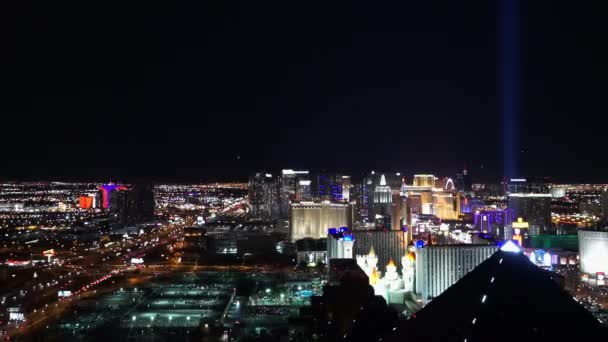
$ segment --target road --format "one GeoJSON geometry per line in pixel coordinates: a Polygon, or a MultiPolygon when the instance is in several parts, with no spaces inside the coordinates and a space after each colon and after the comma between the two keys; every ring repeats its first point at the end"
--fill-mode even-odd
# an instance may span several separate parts
{"type": "MultiPolygon", "coordinates": [[[[182,234],[185,224],[166,224],[151,232],[130,240],[118,242],[110,248],[66,252],[62,264],[46,270],[45,277],[50,277],[54,274],[71,274],[51,284],[43,286],[40,290],[34,290],[42,280],[37,278],[27,281],[18,289],[12,290],[17,292],[25,290],[35,292],[35,296],[20,298],[15,297],[15,301],[22,300],[18,306],[24,308],[26,320],[20,324],[15,322],[8,325],[4,337],[10,338],[18,334],[27,334],[33,330],[46,325],[45,322],[58,317],[76,300],[91,297],[110,290],[120,285],[125,286],[125,275],[131,274],[135,269],[130,263],[132,257],[144,257],[149,253],[158,249],[170,251],[171,247],[184,240],[182,234]],[[57,298],[58,291],[70,288],[75,295],[70,298],[57,298]]],[[[180,265],[174,265],[178,270],[180,265]]]]}

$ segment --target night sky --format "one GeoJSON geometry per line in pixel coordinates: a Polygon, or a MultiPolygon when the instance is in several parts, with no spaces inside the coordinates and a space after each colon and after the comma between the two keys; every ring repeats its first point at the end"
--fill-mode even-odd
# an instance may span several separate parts
{"type": "MultiPolygon", "coordinates": [[[[246,179],[247,174],[258,169],[301,168],[358,173],[375,168],[452,176],[466,164],[475,181],[497,179],[503,176],[503,133],[501,113],[501,9],[494,1],[400,1],[389,4],[365,1],[200,1],[198,5],[178,5],[173,2],[123,2],[119,5],[50,2],[34,5],[19,2],[1,10],[0,97],[2,159],[0,163],[0,179],[116,179],[145,178],[178,181],[195,180],[246,179]]],[[[516,122],[519,175],[550,175],[559,181],[608,182],[604,119],[607,105],[608,56],[604,50],[607,34],[604,11],[577,2],[522,1],[521,16],[513,20],[521,25],[521,117],[516,122]]]]}

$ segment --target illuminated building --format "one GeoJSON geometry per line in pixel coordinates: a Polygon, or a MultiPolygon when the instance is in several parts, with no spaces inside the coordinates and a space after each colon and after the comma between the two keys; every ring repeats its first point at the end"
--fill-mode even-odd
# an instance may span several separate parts
{"type": "Polygon", "coordinates": [[[354,238],[348,231],[345,227],[338,229],[334,228],[330,229],[328,235],[327,240],[327,255],[328,259],[332,259],[336,258],[341,259],[353,259],[353,252],[354,238]]]}
{"type": "Polygon", "coordinates": [[[282,218],[287,218],[289,214],[289,206],[291,201],[298,200],[302,200],[302,192],[298,193],[299,190],[305,190],[299,187],[301,182],[311,182],[308,178],[309,172],[307,171],[295,171],[291,169],[283,169],[281,173],[280,183],[279,206],[279,216],[282,218]]]}
{"type": "Polygon", "coordinates": [[[385,175],[382,173],[380,183],[374,188],[374,200],[373,205],[375,218],[382,218],[390,216],[391,212],[392,194],[391,188],[387,185],[385,175]]]}
{"type": "Polygon", "coordinates": [[[296,194],[296,200],[299,201],[311,201],[313,197],[312,198],[311,185],[311,180],[299,180],[298,182],[296,194]]]}
{"type": "Polygon", "coordinates": [[[404,305],[405,301],[405,295],[404,282],[397,272],[397,268],[392,258],[387,265],[385,275],[381,276],[374,267],[374,272],[370,278],[370,284],[374,289],[375,294],[383,297],[388,304],[404,305]]]}
{"type": "MultiPolygon", "coordinates": [[[[403,231],[398,231],[388,230],[384,231],[368,230],[353,230],[352,234],[355,240],[354,249],[355,256],[367,256],[369,251],[373,249],[378,261],[378,267],[383,267],[388,264],[391,259],[400,263],[402,259],[402,256],[406,254],[408,243],[409,245],[408,233],[403,231]]],[[[381,271],[387,271],[384,269],[378,269],[381,271]]],[[[396,265],[400,267],[403,265],[396,265]]]]}
{"type": "Polygon", "coordinates": [[[392,200],[393,191],[398,191],[402,179],[400,173],[386,174],[372,171],[363,178],[362,182],[353,189],[357,193],[350,197],[356,202],[359,221],[363,223],[375,222],[376,215],[386,216],[386,226],[390,226],[391,222],[388,218],[391,214],[391,206],[389,205],[392,200]]]}
{"type": "Polygon", "coordinates": [[[356,261],[359,266],[370,278],[370,282],[372,281],[371,276],[373,272],[377,275],[378,258],[376,254],[373,246],[370,246],[368,254],[356,254],[356,261]]]}
{"type": "Polygon", "coordinates": [[[401,321],[379,339],[386,342],[409,341],[445,341],[464,342],[487,341],[503,342],[518,341],[553,342],[562,341],[591,341],[605,339],[606,329],[596,317],[560,287],[552,272],[548,272],[530,263],[527,257],[515,247],[512,251],[501,250],[497,251],[420,310],[409,319],[401,321]]]}
{"type": "Polygon", "coordinates": [[[402,272],[404,284],[404,292],[415,292],[415,271],[416,255],[414,251],[410,250],[402,258],[402,272]]]}
{"type": "Polygon", "coordinates": [[[473,223],[475,230],[485,233],[489,233],[496,237],[502,238],[505,232],[505,227],[510,226],[514,219],[514,213],[512,209],[497,210],[483,210],[474,212],[473,217],[473,223]]]}
{"type": "Polygon", "coordinates": [[[303,201],[301,202],[292,202],[291,205],[290,225],[291,229],[291,240],[293,241],[305,238],[325,239],[329,228],[336,227],[352,227],[352,208],[350,204],[342,203],[332,203],[328,201],[314,202],[303,201]]]}
{"type": "Polygon", "coordinates": [[[425,303],[438,296],[449,287],[456,282],[497,251],[498,247],[489,245],[447,245],[443,246],[427,246],[416,250],[416,262],[415,289],[425,303]]]}
{"type": "Polygon", "coordinates": [[[351,181],[351,177],[347,175],[343,175],[342,178],[342,199],[347,202],[350,201],[350,191],[352,186],[351,181]]]}
{"type": "Polygon", "coordinates": [[[102,208],[106,209],[110,208],[111,203],[110,202],[111,193],[114,191],[119,190],[123,190],[127,189],[123,186],[115,184],[106,184],[99,187],[99,189],[102,194],[102,208]]]}
{"type": "Polygon", "coordinates": [[[93,208],[94,198],[93,196],[87,195],[81,195],[79,198],[79,208],[84,209],[88,209],[93,208]]]}
{"type": "Polygon", "coordinates": [[[378,270],[378,258],[372,245],[367,255],[356,255],[356,262],[369,278],[370,284],[374,290],[375,295],[382,296],[388,304],[404,305],[407,293],[412,293],[414,289],[414,273],[415,267],[414,263],[415,257],[411,252],[406,254],[401,258],[402,262],[402,271],[403,277],[401,277],[397,271],[397,267],[392,257],[386,266],[384,274],[378,270]]]}
{"type": "Polygon", "coordinates": [[[411,215],[425,214],[423,215],[434,215],[441,219],[458,219],[460,212],[460,196],[457,191],[452,180],[448,178],[437,179],[434,175],[414,175],[413,185],[402,185],[400,192],[407,196],[407,204],[411,215]]]}
{"type": "Polygon", "coordinates": [[[591,280],[595,280],[608,274],[608,230],[592,230],[582,229],[578,231],[580,266],[580,271],[591,280]]]}
{"type": "Polygon", "coordinates": [[[350,192],[350,177],[339,174],[330,174],[320,173],[322,174],[317,174],[311,179],[313,180],[312,184],[313,190],[316,194],[318,200],[327,200],[335,202],[340,202],[346,200],[342,195],[346,194],[350,197],[349,190],[350,192]],[[344,187],[347,187],[347,192],[344,191],[344,187]]]}
{"type": "Polygon", "coordinates": [[[310,266],[314,266],[320,262],[326,263],[328,259],[327,254],[327,239],[316,239],[306,238],[304,239],[300,239],[295,242],[296,247],[297,263],[302,263],[303,262],[310,266]]]}
{"type": "Polygon", "coordinates": [[[551,207],[550,209],[552,194],[551,196],[549,185],[541,181],[527,180],[528,179],[510,179],[507,185],[507,195],[509,204],[509,208],[513,209],[516,217],[521,217],[530,224],[530,235],[539,235],[548,230],[551,226],[551,207]]]}
{"type": "Polygon", "coordinates": [[[506,233],[505,240],[512,240],[518,242],[519,246],[523,246],[523,240],[529,236],[529,223],[524,221],[520,216],[517,221],[511,223],[511,229],[506,229],[505,231],[506,233]]]}
{"type": "Polygon", "coordinates": [[[249,178],[249,200],[251,208],[251,215],[253,218],[264,219],[275,219],[279,217],[280,188],[280,184],[277,179],[273,178],[272,174],[259,172],[249,178]]]}

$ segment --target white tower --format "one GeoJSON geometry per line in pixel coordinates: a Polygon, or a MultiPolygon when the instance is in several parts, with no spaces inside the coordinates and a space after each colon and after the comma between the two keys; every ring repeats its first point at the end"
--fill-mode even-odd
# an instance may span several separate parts
{"type": "Polygon", "coordinates": [[[415,276],[415,253],[410,251],[402,257],[402,270],[404,285],[405,292],[414,292],[415,276]]]}

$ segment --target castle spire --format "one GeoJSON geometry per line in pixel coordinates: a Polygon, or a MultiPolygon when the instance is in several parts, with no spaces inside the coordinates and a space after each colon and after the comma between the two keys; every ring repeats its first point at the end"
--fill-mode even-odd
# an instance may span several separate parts
{"type": "Polygon", "coordinates": [[[379,279],[378,273],[376,268],[375,266],[372,270],[372,272],[370,278],[370,284],[375,286],[379,279]]]}

